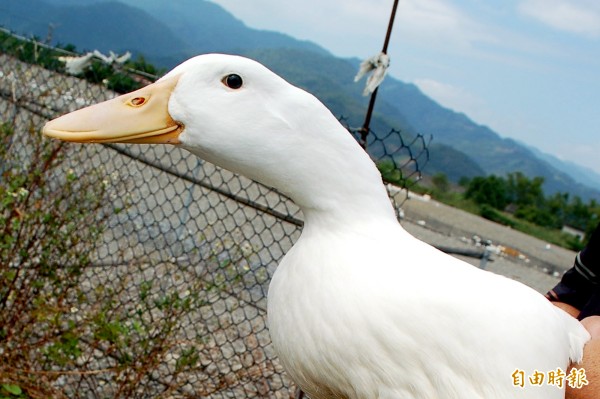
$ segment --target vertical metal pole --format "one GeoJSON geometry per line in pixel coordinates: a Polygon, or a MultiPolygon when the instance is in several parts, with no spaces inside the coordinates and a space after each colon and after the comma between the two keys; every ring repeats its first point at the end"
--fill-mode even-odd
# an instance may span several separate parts
{"type": "MultiPolygon", "coordinates": [[[[366,116],[363,125],[359,130],[361,137],[360,143],[362,147],[366,150],[367,146],[367,137],[369,133],[370,129],[369,128],[374,107],[378,91],[378,88],[376,88],[371,95],[370,101],[368,107],[366,116]]],[[[388,47],[391,36],[393,25],[395,18],[396,13],[399,0],[394,0],[392,11],[390,17],[382,51],[385,54],[387,54],[388,47]]]]}

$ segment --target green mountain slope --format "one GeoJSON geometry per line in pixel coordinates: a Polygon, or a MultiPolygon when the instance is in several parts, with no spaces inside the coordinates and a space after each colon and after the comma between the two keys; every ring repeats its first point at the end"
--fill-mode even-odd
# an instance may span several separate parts
{"type": "Polygon", "coordinates": [[[297,40],[287,35],[277,32],[250,29],[244,23],[216,4],[207,1],[189,0],[166,1],[162,0],[144,0],[143,4],[138,0],[121,0],[132,6],[139,6],[161,21],[187,43],[197,53],[222,52],[234,53],[260,48],[274,48],[281,47],[306,49],[321,53],[328,54],[326,50],[311,42],[297,40]]]}
{"type": "Polygon", "coordinates": [[[6,26],[19,33],[38,36],[44,40],[51,33],[53,43],[74,44],[80,50],[99,50],[106,53],[110,50],[119,53],[130,51],[134,53],[144,53],[150,60],[159,54],[169,53],[182,59],[191,51],[184,42],[172,31],[145,11],[119,2],[106,2],[75,6],[57,6],[38,0],[4,0],[0,6],[0,25],[6,26]]]}

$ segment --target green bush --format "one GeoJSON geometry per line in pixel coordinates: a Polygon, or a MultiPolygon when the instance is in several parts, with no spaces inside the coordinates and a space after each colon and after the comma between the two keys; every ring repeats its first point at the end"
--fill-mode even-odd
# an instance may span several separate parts
{"type": "MultiPolygon", "coordinates": [[[[146,61],[143,56],[139,56],[134,60],[130,60],[123,66],[109,65],[98,60],[94,60],[88,68],[79,76],[90,82],[98,84],[104,84],[109,89],[119,93],[126,93],[135,90],[156,79],[159,74],[163,74],[164,70],[158,69],[146,61]],[[136,78],[132,78],[138,73],[142,74],[136,78]]],[[[8,33],[0,31],[0,50],[30,64],[36,64],[50,70],[65,73],[65,64],[58,58],[67,54],[77,55],[75,46],[70,44],[53,49],[42,44],[38,39],[22,40],[8,33]]]]}
{"type": "Polygon", "coordinates": [[[99,213],[104,195],[104,186],[93,185],[89,178],[78,176],[71,170],[62,173],[60,167],[64,161],[65,143],[41,139],[40,133],[32,127],[15,135],[12,125],[2,124],[0,128],[0,158],[4,160],[1,167],[0,186],[0,382],[5,395],[21,392],[18,397],[37,397],[58,396],[57,392],[38,375],[28,374],[27,370],[43,370],[57,366],[61,367],[73,362],[81,352],[79,338],[84,327],[73,321],[70,310],[78,304],[78,285],[83,268],[90,263],[89,251],[101,231],[99,213]]]}
{"type": "Polygon", "coordinates": [[[66,162],[82,162],[68,144],[43,138],[35,128],[15,133],[12,125],[0,124],[0,230],[0,398],[38,398],[87,397],[86,391],[80,392],[78,386],[88,376],[102,375],[104,381],[110,382],[110,397],[129,398],[144,397],[149,376],[164,365],[165,356],[169,354],[178,359],[169,376],[174,382],[178,375],[197,367],[199,342],[182,342],[175,335],[182,316],[204,304],[202,280],[198,280],[190,294],[180,294],[174,286],[172,290],[159,290],[151,279],[136,286],[127,278],[116,278],[112,271],[91,274],[92,251],[103,231],[109,200],[107,190],[109,186],[101,170],[93,172],[91,167],[77,174],[66,162]]]}
{"type": "Polygon", "coordinates": [[[491,206],[485,204],[480,206],[480,216],[500,224],[508,226],[514,228],[515,224],[511,219],[505,216],[499,211],[491,206]]]}
{"type": "MultiPolygon", "coordinates": [[[[207,296],[233,290],[250,270],[243,250],[233,246],[227,259],[219,258],[215,252],[206,259],[206,273],[211,270],[213,277],[199,276],[193,267],[145,262],[102,268],[93,267],[93,249],[103,233],[107,215],[112,213],[109,189],[123,192],[107,180],[106,172],[86,164],[89,154],[77,147],[44,138],[33,128],[15,133],[12,125],[0,123],[0,236],[0,398],[85,398],[89,397],[144,398],[156,394],[156,375],[161,374],[162,394],[166,397],[187,383],[187,374],[202,375],[204,370],[200,360],[206,357],[204,337],[181,338],[181,325],[186,316],[207,305],[207,296]],[[68,163],[81,166],[79,174],[70,168],[68,163]],[[106,384],[100,389],[97,385],[99,380],[106,384]],[[161,269],[165,275],[158,278],[161,269]]],[[[231,382],[223,381],[219,390],[231,382]]]]}

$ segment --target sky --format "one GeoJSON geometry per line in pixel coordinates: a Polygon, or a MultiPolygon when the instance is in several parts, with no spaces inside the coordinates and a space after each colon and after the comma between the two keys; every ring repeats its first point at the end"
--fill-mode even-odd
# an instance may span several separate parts
{"type": "MultiPolygon", "coordinates": [[[[391,61],[389,73],[402,81],[416,84],[422,91],[445,107],[464,113],[477,123],[488,126],[504,137],[509,137],[566,160],[578,163],[600,173],[600,0],[400,0],[388,51],[391,61]]],[[[309,0],[297,1],[265,0],[213,0],[253,28],[283,32],[296,38],[315,42],[337,56],[366,58],[378,53],[382,47],[394,0],[309,0]]]]}

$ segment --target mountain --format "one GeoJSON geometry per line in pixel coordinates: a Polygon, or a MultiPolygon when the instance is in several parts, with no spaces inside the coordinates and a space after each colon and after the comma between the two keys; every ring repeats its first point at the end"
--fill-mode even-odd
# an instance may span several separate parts
{"type": "Polygon", "coordinates": [[[600,187],[600,174],[592,170],[569,161],[562,160],[555,156],[545,153],[534,147],[522,143],[520,144],[526,147],[539,159],[545,161],[549,164],[554,166],[557,169],[567,174],[580,184],[587,185],[594,187],[600,187]]]}
{"type": "Polygon", "coordinates": [[[150,59],[165,53],[177,54],[180,59],[184,59],[189,52],[186,43],[171,30],[145,11],[119,2],[92,2],[83,6],[61,6],[38,0],[3,0],[0,10],[0,24],[8,27],[18,33],[37,36],[43,40],[51,34],[53,43],[74,44],[80,51],[97,49],[106,53],[110,50],[120,53],[130,50],[135,54],[143,53],[150,59]]]}
{"type": "Polygon", "coordinates": [[[163,67],[170,68],[195,54],[214,52],[234,53],[261,48],[299,48],[329,55],[325,49],[311,42],[298,40],[282,33],[250,29],[244,23],[216,4],[202,0],[176,0],[172,1],[156,0],[117,0],[4,0],[5,4],[0,7],[0,23],[19,33],[33,34],[43,39],[52,28],[53,43],[72,43],[79,49],[98,49],[104,52],[111,50],[118,52],[130,51],[135,54],[142,53],[146,59],[163,67]]]}
{"type": "Polygon", "coordinates": [[[545,180],[544,187],[545,193],[568,192],[572,196],[578,196],[585,199],[600,198],[600,191],[591,187],[600,187],[600,184],[595,185],[592,180],[588,180],[587,184],[577,180],[570,175],[571,169],[563,165],[559,159],[539,158],[539,151],[535,152],[530,148],[511,139],[502,137],[488,127],[477,124],[464,115],[443,107],[425,95],[414,85],[391,79],[381,89],[381,97],[387,101],[396,104],[411,125],[418,131],[433,135],[438,142],[448,145],[467,154],[488,174],[502,176],[512,172],[519,171],[530,177],[542,176],[545,180]]]}
{"type": "Polygon", "coordinates": [[[207,1],[189,0],[176,0],[176,8],[173,1],[155,0],[144,0],[143,4],[138,0],[121,0],[130,5],[141,7],[155,17],[159,19],[174,32],[178,33],[179,37],[185,40],[192,49],[197,53],[223,52],[232,53],[262,48],[296,48],[308,50],[323,54],[330,54],[326,50],[314,43],[295,39],[288,35],[277,32],[249,29],[244,23],[216,4],[207,1]]]}
{"type": "MultiPolygon", "coordinates": [[[[352,82],[360,60],[336,58],[317,44],[295,39],[285,34],[249,28],[241,21],[219,6],[206,0],[175,0],[168,2],[161,0],[122,0],[118,2],[106,0],[5,0],[0,7],[0,23],[18,32],[46,37],[51,23],[53,42],[73,43],[80,49],[122,52],[126,50],[143,55],[158,66],[168,68],[195,54],[210,52],[237,53],[259,60],[294,84],[304,88],[316,95],[337,115],[347,116],[350,126],[361,126],[367,106],[367,99],[361,95],[362,86],[352,82]]],[[[576,181],[571,175],[577,173],[557,159],[549,159],[513,140],[503,138],[487,127],[476,124],[463,114],[444,108],[422,93],[416,86],[388,77],[381,87],[371,127],[383,137],[392,128],[402,130],[409,138],[417,132],[434,137],[430,147],[431,160],[426,169],[427,174],[444,173],[452,180],[486,174],[504,175],[518,170],[530,177],[541,176],[545,179],[544,189],[547,193],[568,192],[586,200],[592,198],[600,199],[600,184],[595,180],[576,181]]]]}

